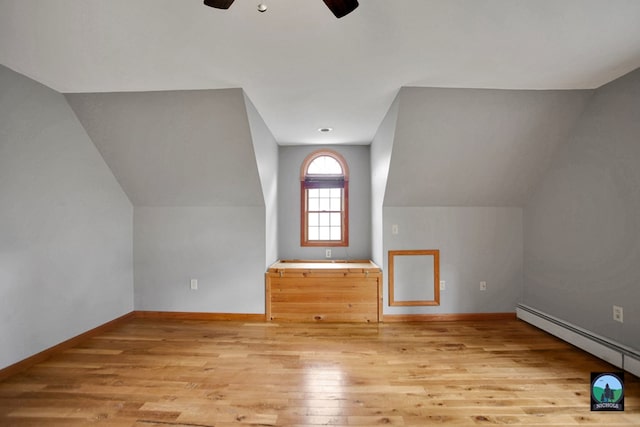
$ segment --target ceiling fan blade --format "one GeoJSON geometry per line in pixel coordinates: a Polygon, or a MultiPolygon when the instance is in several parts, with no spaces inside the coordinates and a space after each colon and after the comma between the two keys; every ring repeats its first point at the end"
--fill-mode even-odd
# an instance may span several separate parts
{"type": "Polygon", "coordinates": [[[204,0],[204,4],[211,7],[221,9],[227,9],[231,6],[234,1],[235,0],[204,0]]]}
{"type": "Polygon", "coordinates": [[[323,0],[327,6],[338,19],[350,13],[357,8],[359,4],[357,0],[323,0]]]}

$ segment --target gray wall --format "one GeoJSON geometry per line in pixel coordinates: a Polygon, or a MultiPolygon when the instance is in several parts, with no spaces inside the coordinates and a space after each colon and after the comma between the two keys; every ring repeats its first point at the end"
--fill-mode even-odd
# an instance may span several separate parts
{"type": "Polygon", "coordinates": [[[399,97],[396,97],[390,108],[378,129],[370,147],[371,183],[372,192],[371,197],[371,215],[372,227],[371,231],[372,243],[372,260],[381,267],[384,265],[383,208],[384,200],[395,133],[399,107],[399,97]]]}
{"type": "MultiPolygon", "coordinates": [[[[470,89],[403,88],[374,141],[372,163],[377,171],[376,185],[378,194],[386,160],[389,164],[383,204],[382,254],[384,269],[388,273],[388,251],[399,249],[440,249],[441,277],[448,284],[441,296],[441,305],[436,307],[384,307],[385,314],[455,313],[478,312],[513,312],[521,297],[523,278],[523,232],[522,205],[527,194],[544,173],[556,151],[566,140],[592,94],[592,91],[527,91],[470,89]],[[390,134],[393,139],[391,158],[387,160],[390,134]],[[391,234],[392,224],[398,224],[399,234],[391,234]],[[487,291],[480,291],[480,281],[487,281],[487,291]]],[[[374,229],[374,248],[381,247],[374,229]]],[[[385,285],[385,306],[388,289],[385,285]]]]}
{"type": "Polygon", "coordinates": [[[228,313],[264,313],[264,284],[265,212],[263,207],[136,207],[134,227],[135,309],[147,310],[228,313]],[[190,290],[190,279],[198,279],[198,291],[190,290]]]}
{"type": "Polygon", "coordinates": [[[575,129],[567,145],[558,152],[552,166],[527,202],[524,216],[525,256],[524,303],[640,351],[640,69],[636,71],[598,89],[575,129]],[[612,318],[613,304],[624,307],[624,324],[614,322],[612,318]]]}
{"type": "MultiPolygon", "coordinates": [[[[446,289],[441,292],[440,306],[428,307],[389,307],[386,303],[388,299],[388,285],[384,288],[385,314],[477,313],[486,312],[513,312],[521,296],[523,258],[522,209],[515,207],[384,207],[384,245],[385,255],[390,250],[423,249],[440,249],[440,279],[446,281],[446,289]],[[480,281],[487,281],[487,291],[480,291],[480,281]],[[398,225],[398,234],[393,235],[391,231],[394,224],[398,225]]],[[[388,283],[388,258],[384,258],[385,283],[388,283]]]]}
{"type": "MultiPolygon", "coordinates": [[[[281,146],[279,152],[279,254],[281,259],[325,259],[325,248],[305,247],[300,247],[300,168],[306,156],[316,150],[325,147],[315,146],[281,146]]],[[[349,247],[332,247],[332,259],[371,259],[371,190],[370,157],[369,146],[355,146],[337,145],[329,148],[340,153],[345,159],[348,164],[350,174],[349,183],[349,247]]]]}
{"type": "Polygon", "coordinates": [[[133,309],[132,234],[133,212],[132,205],[80,124],[62,95],[0,65],[0,369],[129,312],[133,309]]]}
{"type": "Polygon", "coordinates": [[[245,92],[245,102],[254,148],[256,160],[260,178],[265,207],[265,236],[266,240],[265,257],[265,269],[278,259],[278,146],[273,136],[253,104],[245,92]]]}
{"type": "Polygon", "coordinates": [[[265,125],[241,89],[129,93],[67,94],[69,102],[135,205],[134,235],[135,309],[143,310],[188,311],[246,313],[264,313],[264,272],[268,263],[276,258],[277,236],[273,230],[266,231],[267,222],[276,222],[277,147],[265,125]],[[198,290],[190,291],[190,279],[198,279],[198,290]]]}

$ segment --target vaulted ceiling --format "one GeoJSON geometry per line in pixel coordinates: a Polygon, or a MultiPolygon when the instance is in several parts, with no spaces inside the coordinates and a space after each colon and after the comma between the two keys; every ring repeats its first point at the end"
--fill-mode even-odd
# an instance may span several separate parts
{"type": "Polygon", "coordinates": [[[84,94],[67,94],[66,99],[134,205],[139,206],[259,206],[264,204],[245,99],[241,89],[223,89],[219,90],[84,94]]]}
{"type": "Polygon", "coordinates": [[[532,89],[594,89],[640,66],[640,2],[636,0],[362,0],[358,9],[342,19],[336,19],[320,0],[264,0],[270,8],[264,14],[256,11],[257,1],[238,0],[226,11],[205,7],[200,0],[0,0],[0,63],[64,93],[243,88],[280,144],[329,143],[370,143],[391,103],[402,86],[471,88],[532,89]],[[323,135],[316,130],[321,127],[332,127],[334,131],[323,135]]]}
{"type": "Polygon", "coordinates": [[[537,91],[514,90],[418,88],[403,88],[398,96],[399,106],[385,198],[385,206],[522,206],[533,188],[544,175],[559,147],[567,143],[578,119],[594,95],[594,90],[537,91]]]}

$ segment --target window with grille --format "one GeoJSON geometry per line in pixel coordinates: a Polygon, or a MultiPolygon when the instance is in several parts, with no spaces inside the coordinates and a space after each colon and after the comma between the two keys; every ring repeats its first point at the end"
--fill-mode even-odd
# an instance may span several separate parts
{"type": "Polygon", "coordinates": [[[336,152],[328,150],[321,150],[313,153],[306,158],[301,169],[301,246],[348,246],[348,169],[344,158],[336,152]]]}

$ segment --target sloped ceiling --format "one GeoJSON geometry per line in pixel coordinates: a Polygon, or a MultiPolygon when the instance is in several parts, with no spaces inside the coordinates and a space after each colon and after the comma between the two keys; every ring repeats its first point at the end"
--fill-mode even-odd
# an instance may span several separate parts
{"type": "Polygon", "coordinates": [[[242,89],[223,89],[219,90],[151,92],[138,93],[67,94],[66,98],[94,143],[135,206],[263,206],[264,202],[242,89]]]}
{"type": "Polygon", "coordinates": [[[256,12],[257,1],[237,0],[228,11],[205,7],[200,0],[0,0],[0,63],[62,92],[101,92],[244,88],[279,144],[328,143],[370,143],[401,86],[524,89],[569,89],[598,87],[640,66],[640,0],[363,0],[356,11],[342,19],[335,19],[321,0],[265,0],[270,9],[265,13],[256,12]],[[335,128],[330,134],[321,134],[316,129],[326,126],[335,128]]]}
{"type": "Polygon", "coordinates": [[[384,202],[384,206],[522,206],[528,193],[548,167],[558,146],[566,142],[575,123],[594,91],[588,90],[556,91],[528,91],[468,89],[403,88],[399,95],[399,110],[384,202]]]}

